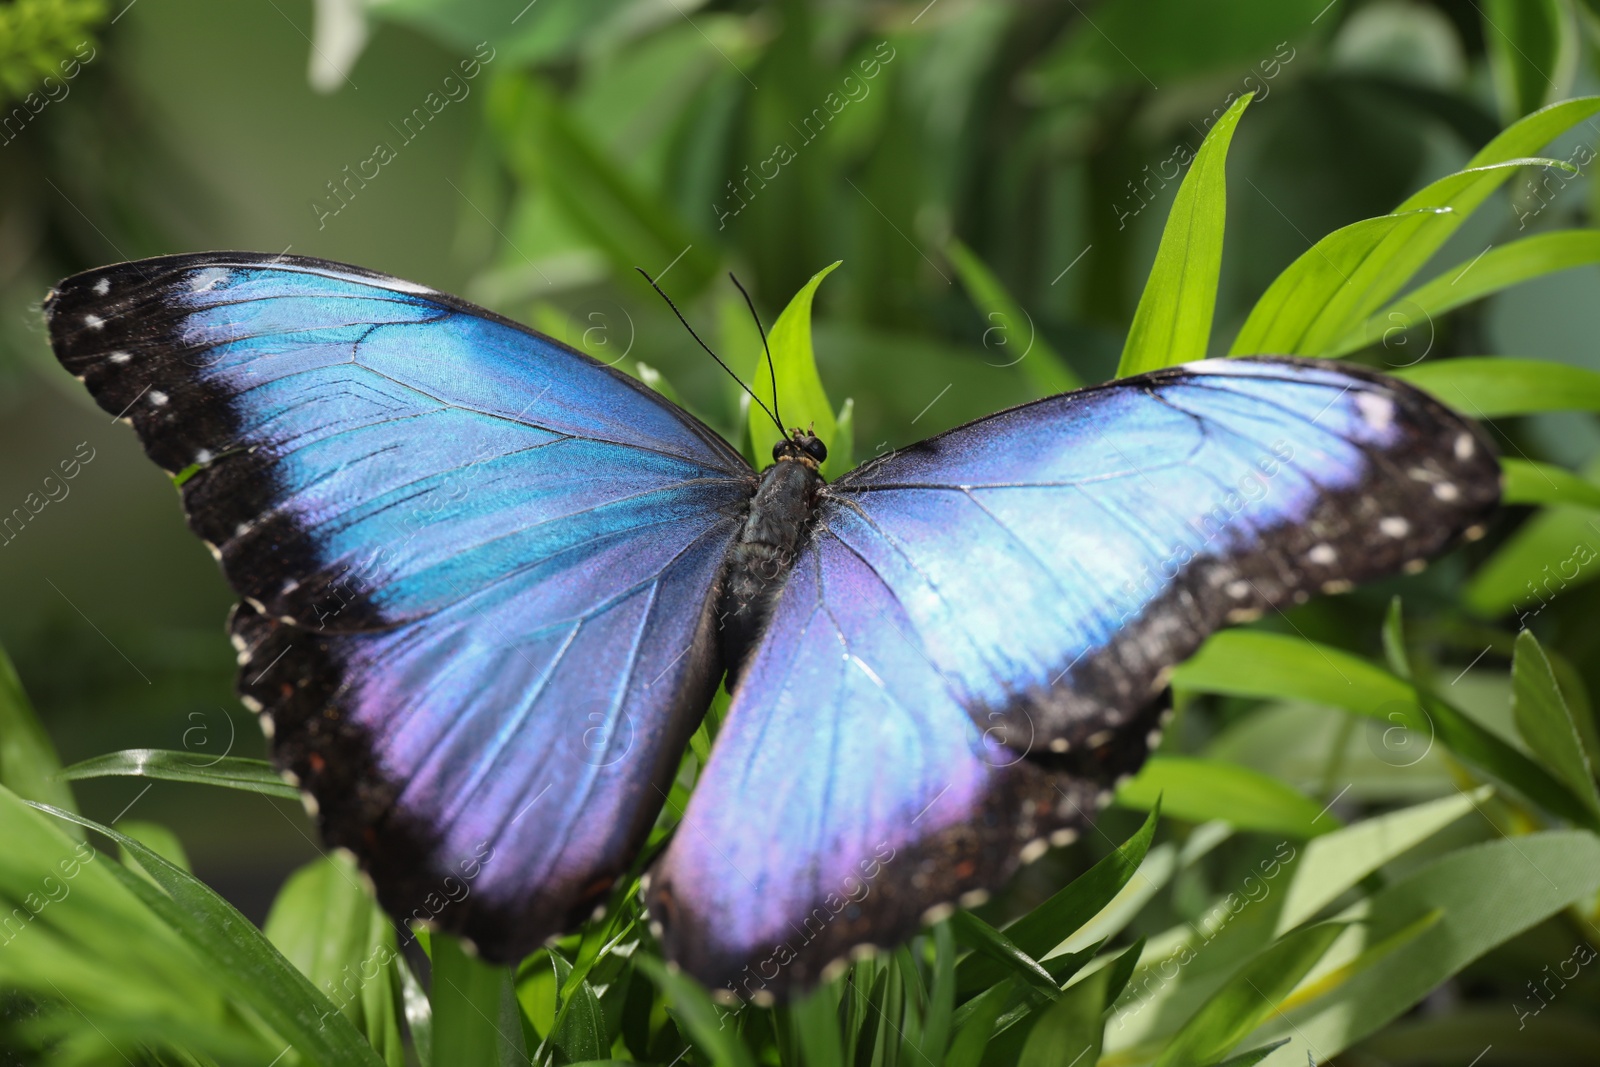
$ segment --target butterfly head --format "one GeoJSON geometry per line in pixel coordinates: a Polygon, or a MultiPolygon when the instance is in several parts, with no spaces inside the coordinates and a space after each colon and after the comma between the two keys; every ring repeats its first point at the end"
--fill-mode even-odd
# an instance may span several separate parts
{"type": "Polygon", "coordinates": [[[775,443],[773,447],[773,458],[775,462],[790,459],[801,463],[815,471],[827,457],[826,445],[809,429],[804,430],[796,428],[790,432],[790,436],[775,443]]]}

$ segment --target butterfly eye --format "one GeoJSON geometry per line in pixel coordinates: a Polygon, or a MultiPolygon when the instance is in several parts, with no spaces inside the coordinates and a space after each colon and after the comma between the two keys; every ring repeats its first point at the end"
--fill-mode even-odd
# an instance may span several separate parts
{"type": "Polygon", "coordinates": [[[789,441],[785,439],[774,443],[772,451],[773,460],[776,462],[782,458],[784,453],[789,446],[789,441]]]}
{"type": "Polygon", "coordinates": [[[827,456],[827,450],[825,445],[819,438],[811,437],[803,440],[802,445],[806,452],[819,463],[825,461],[827,456]]]}

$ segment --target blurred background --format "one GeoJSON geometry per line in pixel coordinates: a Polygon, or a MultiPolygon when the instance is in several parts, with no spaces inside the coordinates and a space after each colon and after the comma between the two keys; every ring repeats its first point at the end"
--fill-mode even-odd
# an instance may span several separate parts
{"type": "MultiPolygon", "coordinates": [[[[751,327],[724,271],[736,270],[770,321],[814,271],[844,261],[819,290],[815,347],[830,397],[852,402],[855,456],[869,456],[1068,384],[1110,376],[1183,166],[1232,99],[1256,92],[1230,152],[1227,250],[1216,329],[1220,351],[1275,274],[1332,228],[1389,211],[1420,184],[1459,167],[1507,122],[1548,102],[1595,89],[1600,0],[1140,0],[701,3],[690,0],[0,0],[0,514],[22,504],[66,458],[82,464],[66,489],[0,545],[0,636],[66,762],[138,746],[263,756],[260,732],[232,695],[233,657],[221,624],[232,598],[203,546],[186,531],[173,486],[49,355],[38,304],[59,277],[110,261],[210,249],[279,251],[356,263],[466,296],[669,387],[712,425],[740,439],[738,393],[631,270],[647,268],[742,373],[755,369],[751,327]]],[[[287,870],[314,855],[314,831],[298,808],[253,795],[113,778],[80,784],[86,815],[162,821],[180,832],[198,873],[259,920],[287,870]]],[[[1600,368],[1600,270],[1585,266],[1510,291],[1440,322],[1412,322],[1361,358],[1383,368],[1462,354],[1511,353],[1600,368]]],[[[1590,177],[1596,134],[1586,126],[1546,154],[1580,163],[1580,176],[1528,170],[1473,219],[1437,258],[1450,264],[1515,235],[1591,223],[1600,202],[1590,177]]],[[[1600,449],[1592,415],[1550,415],[1502,425],[1518,452],[1574,467],[1600,449]]],[[[1534,626],[1597,684],[1592,588],[1551,604],[1534,626]]],[[[1382,587],[1338,606],[1311,604],[1294,616],[1299,630],[1329,643],[1376,642],[1376,627],[1341,628],[1342,612],[1371,613],[1388,595],[1382,587]]],[[[1412,773],[1395,797],[1449,786],[1412,773]]],[[[1287,739],[1235,740],[1241,760],[1287,739]]],[[[1287,758],[1273,772],[1295,783],[1302,772],[1287,758]]]]}

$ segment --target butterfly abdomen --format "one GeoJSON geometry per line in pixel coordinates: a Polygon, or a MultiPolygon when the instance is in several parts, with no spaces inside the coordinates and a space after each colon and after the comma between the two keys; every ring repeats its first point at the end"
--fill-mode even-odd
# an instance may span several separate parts
{"type": "Polygon", "coordinates": [[[781,459],[764,472],[739,535],[729,555],[718,612],[721,644],[731,687],[748,652],[760,637],[813,520],[822,479],[813,466],[795,459],[781,459]]]}

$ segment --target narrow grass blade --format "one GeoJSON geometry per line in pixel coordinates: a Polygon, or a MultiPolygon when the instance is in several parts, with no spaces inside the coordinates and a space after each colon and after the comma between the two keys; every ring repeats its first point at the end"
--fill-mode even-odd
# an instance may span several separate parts
{"type": "MultiPolygon", "coordinates": [[[[1413,322],[1434,320],[1457,308],[1497,292],[1547,275],[1600,262],[1600,230],[1564,230],[1528,237],[1488,249],[1473,258],[1453,266],[1402,297],[1357,328],[1358,339],[1381,337],[1401,317],[1413,322]]],[[[1564,169],[1576,169],[1565,163],[1564,169]]]]}
{"type": "Polygon", "coordinates": [[[1079,388],[1084,384],[1040,332],[1034,319],[1012,296],[984,262],[962,242],[952,238],[945,251],[968,295],[984,318],[986,329],[983,335],[986,361],[998,366],[1016,366],[1037,397],[1045,397],[1079,388]]]}
{"type": "Polygon", "coordinates": [[[1208,350],[1222,256],[1226,209],[1226,157],[1231,139],[1241,116],[1254,94],[1245,94],[1213,125],[1180,187],[1165,226],[1156,257],[1129,330],[1116,375],[1122,377],[1204,358],[1208,350]]]}
{"type": "Polygon", "coordinates": [[[110,753],[78,762],[62,770],[57,776],[65,780],[78,780],[112,776],[130,776],[220,786],[298,801],[299,791],[287,783],[267,761],[235,757],[200,757],[193,753],[171,750],[135,749],[110,753]]]}
{"type": "Polygon", "coordinates": [[[704,989],[692,979],[654,958],[641,956],[636,965],[661,991],[686,1034],[707,1056],[716,1067],[755,1067],[749,1050],[733,1029],[723,1026],[722,1016],[704,989]]]}
{"type": "Polygon", "coordinates": [[[347,1018],[300,973],[249,920],[210,888],[132,838],[80,816],[43,805],[33,805],[43,811],[107,836],[132,855],[160,888],[149,887],[130,873],[124,881],[138,891],[145,903],[208,960],[211,975],[234,996],[251,1008],[278,1034],[311,1059],[382,1067],[383,1062],[347,1018]]]}
{"type": "Polygon", "coordinates": [[[398,950],[392,924],[366,889],[362,873],[347,853],[340,852],[304,866],[290,876],[275,899],[262,932],[361,1031],[390,1067],[403,1067],[404,1049],[399,1027],[401,997],[398,950]]]}
{"type": "MultiPolygon", "coordinates": [[[[9,656],[0,648],[0,783],[22,798],[52,805],[67,810],[76,810],[72,792],[59,775],[60,762],[52,742],[37,718],[9,656]]],[[[71,834],[79,836],[78,827],[72,827],[71,834]]]]}
{"type": "Polygon", "coordinates": [[[490,965],[467,953],[458,939],[436,934],[430,940],[432,967],[431,984],[433,1067],[453,1067],[458,1064],[504,1065],[526,1061],[520,1027],[513,1030],[504,1023],[502,1007],[510,991],[510,973],[507,968],[490,965]]]}
{"type": "Polygon", "coordinates": [[[1506,504],[1549,505],[1571,505],[1600,510],[1600,487],[1563,468],[1548,464],[1502,457],[1500,462],[1504,476],[1502,502],[1506,504]]]}
{"type": "Polygon", "coordinates": [[[1347,928],[1344,923],[1327,923],[1295,931],[1271,946],[1225,983],[1176,1034],[1156,1061],[1156,1067],[1180,1067],[1208,1063],[1228,1053],[1276,1009],[1278,1003],[1293,990],[1347,928]]]}
{"type": "Polygon", "coordinates": [[[1563,363],[1508,357],[1469,357],[1422,364],[1397,371],[1394,375],[1416,385],[1471,418],[1487,418],[1564,410],[1600,411],[1600,373],[1563,363]]]}
{"type": "Polygon", "coordinates": [[[1524,630],[1517,635],[1512,670],[1512,699],[1514,719],[1520,734],[1534,752],[1572,791],[1591,810],[1600,816],[1600,794],[1571,709],[1561,691],[1548,658],[1531,632],[1524,630]]]}
{"type": "Polygon", "coordinates": [[[1138,774],[1115,792],[1118,805],[1139,810],[1152,810],[1159,801],[1166,815],[1197,823],[1220,819],[1239,829],[1274,833],[1296,838],[1308,838],[1337,829],[1341,824],[1334,816],[1321,812],[1321,805],[1274,778],[1253,769],[1216,760],[1179,756],[1156,756],[1149,759],[1138,774]]]}
{"type": "Polygon", "coordinates": [[[1098,1062],[1104,1037],[1107,971],[1103,968],[1069,989],[1040,1014],[1030,1030],[1017,1063],[1019,1067],[1086,1067],[1098,1062]]]}
{"type": "Polygon", "coordinates": [[[1229,355],[1274,354],[1301,354],[1305,337],[1320,313],[1396,227],[1422,220],[1413,216],[1436,214],[1450,209],[1428,208],[1418,212],[1380,216],[1347,225],[1319,240],[1278,275],[1251,311],[1230,348],[1229,355]]]}
{"type": "MultiPolygon", "coordinates": [[[[811,427],[828,448],[828,457],[821,469],[825,477],[834,478],[851,467],[850,443],[840,440],[834,408],[830,404],[817,369],[812,340],[811,317],[815,293],[822,280],[841,264],[836,261],[815,274],[790,302],[768,332],[773,370],[769,373],[765,353],[757,349],[755,364],[748,369],[749,381],[755,394],[784,420],[785,428],[811,427]],[[775,373],[777,386],[777,405],[774,410],[772,378],[775,373]]],[[[748,423],[753,452],[762,468],[772,463],[772,446],[780,440],[779,431],[767,413],[752,403],[748,423]]]]}
{"type": "MultiPolygon", "coordinates": [[[[1159,811],[1153,808],[1138,831],[1118,848],[1086,872],[1005,929],[1005,935],[1018,949],[1039,960],[1101,912],[1132,878],[1148,852],[1159,820],[1159,811]]],[[[957,969],[957,989],[965,995],[992,985],[1005,976],[1006,970],[1000,962],[975,954],[962,962],[957,969]]]]}

